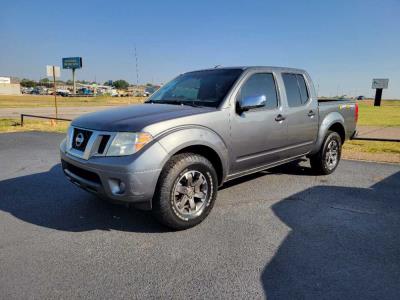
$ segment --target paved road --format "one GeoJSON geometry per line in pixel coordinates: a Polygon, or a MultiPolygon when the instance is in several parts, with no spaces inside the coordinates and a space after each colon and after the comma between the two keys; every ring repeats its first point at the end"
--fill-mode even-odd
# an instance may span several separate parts
{"type": "Polygon", "coordinates": [[[400,138],[400,127],[393,127],[373,126],[357,126],[358,136],[358,137],[367,138],[379,138],[390,139],[399,140],[400,138]]]}
{"type": "MultiPolygon", "coordinates": [[[[28,114],[44,116],[54,116],[55,112],[54,107],[40,107],[36,108],[0,108],[0,118],[19,118],[21,114],[28,114]]],[[[97,111],[111,108],[116,106],[80,106],[76,107],[58,107],[58,117],[63,118],[72,119],[78,116],[83,114],[97,111]]]]}
{"type": "Polygon", "coordinates": [[[400,166],[396,165],[343,161],[333,176],[312,177],[306,163],[277,168],[239,180],[221,189],[215,208],[206,221],[197,227],[183,232],[169,232],[155,222],[149,214],[101,202],[68,182],[64,179],[58,163],[57,146],[63,136],[54,134],[32,133],[0,134],[0,298],[6,299],[81,298],[100,299],[121,298],[168,298],[179,299],[202,298],[232,298],[309,299],[400,299],[400,166]]]}

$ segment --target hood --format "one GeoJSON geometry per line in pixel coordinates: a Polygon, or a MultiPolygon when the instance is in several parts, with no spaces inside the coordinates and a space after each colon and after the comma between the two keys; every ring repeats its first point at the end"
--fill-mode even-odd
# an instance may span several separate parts
{"type": "Polygon", "coordinates": [[[142,104],[138,105],[133,105],[109,109],[83,115],[73,120],[71,125],[74,126],[89,129],[103,131],[139,131],[145,127],[152,124],[172,119],[198,114],[215,111],[215,108],[203,107],[195,107],[180,105],[158,104],[142,104]]]}

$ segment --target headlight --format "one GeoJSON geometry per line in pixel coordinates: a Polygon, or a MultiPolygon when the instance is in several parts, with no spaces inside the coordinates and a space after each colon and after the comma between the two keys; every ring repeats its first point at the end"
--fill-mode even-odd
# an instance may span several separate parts
{"type": "Polygon", "coordinates": [[[122,132],[116,134],[107,152],[106,156],[121,156],[134,154],[142,148],[148,143],[152,140],[152,136],[148,133],[143,132],[137,133],[122,132]]]}
{"type": "Polygon", "coordinates": [[[72,143],[73,131],[73,127],[71,126],[69,126],[67,131],[66,138],[66,142],[67,148],[70,147],[71,147],[72,143]]]}

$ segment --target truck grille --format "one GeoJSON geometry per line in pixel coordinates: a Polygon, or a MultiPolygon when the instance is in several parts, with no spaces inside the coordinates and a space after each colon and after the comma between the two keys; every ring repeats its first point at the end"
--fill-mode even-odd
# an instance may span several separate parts
{"type": "Polygon", "coordinates": [[[66,152],[71,155],[87,160],[93,156],[105,156],[108,149],[116,133],[112,132],[99,131],[95,130],[90,130],[82,128],[75,127],[71,127],[68,129],[67,140],[67,145],[66,152]]]}
{"type": "Polygon", "coordinates": [[[86,148],[88,142],[92,134],[92,132],[90,131],[77,128],[75,128],[73,133],[72,144],[72,148],[84,152],[86,148]]]}

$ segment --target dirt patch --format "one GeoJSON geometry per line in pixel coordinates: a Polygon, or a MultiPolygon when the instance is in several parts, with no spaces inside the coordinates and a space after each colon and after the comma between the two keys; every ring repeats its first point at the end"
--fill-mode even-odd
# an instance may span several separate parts
{"type": "Polygon", "coordinates": [[[400,163],[400,154],[394,153],[378,153],[358,152],[348,151],[345,149],[343,149],[342,156],[343,159],[365,160],[372,161],[383,162],[396,163],[400,163]]]}

